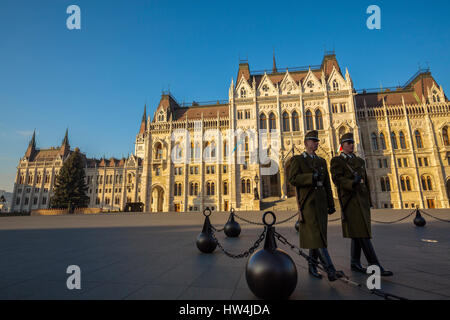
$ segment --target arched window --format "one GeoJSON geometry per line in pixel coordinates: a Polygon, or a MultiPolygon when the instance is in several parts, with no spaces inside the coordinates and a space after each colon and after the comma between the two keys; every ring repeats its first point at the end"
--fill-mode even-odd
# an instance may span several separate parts
{"type": "Polygon", "coordinates": [[[436,90],[433,90],[433,101],[434,103],[439,102],[440,102],[440,99],[438,94],[436,90]]]}
{"type": "Polygon", "coordinates": [[[384,177],[381,177],[380,179],[381,191],[384,192],[386,191],[386,186],[384,177]]]}
{"type": "Polygon", "coordinates": [[[335,79],[333,82],[333,91],[338,91],[339,89],[339,85],[337,81],[335,79]]]}
{"type": "Polygon", "coordinates": [[[306,115],[306,130],[313,130],[313,119],[312,114],[310,110],[307,110],[306,115]]]}
{"type": "Polygon", "coordinates": [[[406,186],[405,177],[402,176],[401,179],[401,189],[402,191],[406,191],[406,186]]]}
{"type": "Polygon", "coordinates": [[[260,116],[260,129],[267,129],[267,119],[265,114],[263,112],[260,116]]]}
{"type": "Polygon", "coordinates": [[[389,177],[385,177],[386,187],[386,191],[389,191],[387,192],[391,191],[390,181],[389,177]]]}
{"type": "MultiPolygon", "coordinates": [[[[132,176],[129,172],[128,177],[128,183],[132,183],[132,176]]],[[[101,184],[102,177],[101,175],[100,178],[100,182],[101,184]]]]}
{"type": "Polygon", "coordinates": [[[248,152],[249,150],[249,141],[248,136],[245,136],[244,143],[244,148],[245,152],[248,152]]]}
{"type": "Polygon", "coordinates": [[[270,113],[269,118],[269,128],[270,130],[275,129],[276,129],[276,118],[274,113],[270,113]]]}
{"type": "Polygon", "coordinates": [[[449,136],[448,131],[448,127],[446,126],[442,129],[442,133],[444,146],[449,146],[450,144],[449,136]]]}
{"type": "Polygon", "coordinates": [[[315,111],[315,115],[316,129],[319,130],[323,130],[323,120],[321,111],[319,109],[315,111]]]}
{"type": "Polygon", "coordinates": [[[251,193],[251,184],[250,179],[247,179],[246,183],[247,187],[247,193],[251,193]]]}
{"type": "Polygon", "coordinates": [[[375,152],[376,151],[379,149],[378,144],[378,142],[377,135],[374,133],[371,134],[372,148],[375,152]]]}
{"type": "Polygon", "coordinates": [[[431,178],[430,176],[427,176],[426,181],[427,179],[427,184],[428,190],[431,190],[429,191],[433,190],[431,178]]]}
{"type": "Polygon", "coordinates": [[[423,148],[422,140],[421,135],[419,131],[420,130],[416,130],[414,134],[415,134],[416,144],[417,148],[423,148]]]}
{"type": "Polygon", "coordinates": [[[295,110],[292,114],[292,131],[299,131],[299,117],[297,112],[295,110]]]}
{"type": "Polygon", "coordinates": [[[227,157],[228,157],[228,151],[229,153],[228,145],[227,141],[224,141],[223,146],[223,152],[224,158],[227,157]]]}
{"type": "Polygon", "coordinates": [[[158,142],[155,146],[155,159],[162,159],[163,153],[163,151],[161,143],[158,142]]]}
{"type": "Polygon", "coordinates": [[[405,180],[406,180],[406,185],[407,191],[411,191],[411,182],[409,177],[407,176],[405,180]]]}
{"type": "Polygon", "coordinates": [[[398,149],[397,141],[395,132],[391,132],[391,139],[392,149],[398,149]]]}
{"type": "Polygon", "coordinates": [[[386,142],[385,137],[383,133],[380,133],[380,138],[381,148],[382,150],[386,150],[386,142]]]}
{"type": "Polygon", "coordinates": [[[422,185],[422,189],[426,191],[427,189],[426,178],[427,177],[423,176],[421,178],[422,185]]]}
{"type": "Polygon", "coordinates": [[[199,186],[198,183],[195,183],[194,188],[194,194],[197,195],[198,195],[199,190],[199,186]]]}
{"type": "Polygon", "coordinates": [[[208,196],[212,196],[214,193],[214,183],[212,182],[208,182],[206,185],[206,195],[208,196]]]}
{"type": "Polygon", "coordinates": [[[226,180],[223,184],[223,193],[224,195],[228,195],[228,183],[226,180]]]}
{"type": "Polygon", "coordinates": [[[290,131],[289,120],[289,114],[286,112],[284,112],[283,115],[283,131],[288,132],[286,131],[290,131]]]}
{"type": "Polygon", "coordinates": [[[194,184],[191,182],[189,186],[190,188],[189,189],[189,193],[191,196],[194,195],[194,184]]]}
{"type": "Polygon", "coordinates": [[[400,145],[401,149],[406,149],[406,142],[404,134],[402,131],[400,131],[399,136],[400,141],[400,145]]]}
{"type": "Polygon", "coordinates": [[[242,194],[246,193],[246,180],[244,179],[242,180],[241,181],[241,192],[242,194]]]}
{"type": "Polygon", "coordinates": [[[246,92],[245,88],[241,88],[240,93],[240,97],[242,98],[246,98],[246,92]]]}

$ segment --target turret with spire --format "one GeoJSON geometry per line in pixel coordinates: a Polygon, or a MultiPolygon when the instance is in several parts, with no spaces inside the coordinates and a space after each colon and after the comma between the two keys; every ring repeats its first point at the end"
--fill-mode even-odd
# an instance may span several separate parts
{"type": "Polygon", "coordinates": [[[68,135],[68,129],[66,129],[65,135],[60,148],[60,154],[63,156],[70,152],[70,147],[68,135]]]}
{"type": "Polygon", "coordinates": [[[273,52],[273,66],[272,73],[276,73],[278,72],[277,70],[275,56],[275,49],[273,52]]]}
{"type": "Polygon", "coordinates": [[[35,131],[34,129],[32,137],[30,141],[27,149],[25,155],[26,158],[29,159],[32,157],[36,149],[35,135],[35,131]]]}
{"type": "Polygon", "coordinates": [[[144,112],[142,117],[141,124],[139,132],[139,134],[144,134],[146,132],[147,128],[147,122],[146,107],[146,103],[144,106],[144,112]]]}

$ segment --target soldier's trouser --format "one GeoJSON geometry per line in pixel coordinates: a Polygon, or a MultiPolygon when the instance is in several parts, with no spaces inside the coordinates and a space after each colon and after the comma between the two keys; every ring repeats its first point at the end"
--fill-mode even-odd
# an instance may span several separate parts
{"type": "Polygon", "coordinates": [[[369,264],[370,265],[375,265],[379,266],[381,273],[381,275],[386,276],[394,275],[393,274],[393,273],[384,269],[379,262],[379,261],[376,255],[375,251],[369,238],[357,238],[358,241],[364,253],[369,264]]]}
{"type": "Polygon", "coordinates": [[[352,238],[351,241],[351,269],[355,271],[360,271],[358,272],[366,273],[366,269],[362,267],[360,260],[361,256],[361,245],[359,240],[361,240],[358,238],[352,238]]]}
{"type": "Polygon", "coordinates": [[[316,264],[314,262],[318,261],[319,257],[319,254],[318,249],[309,249],[309,257],[315,260],[312,262],[308,262],[308,270],[311,275],[317,278],[321,278],[322,277],[320,273],[318,272],[316,264]]]}
{"type": "Polygon", "coordinates": [[[321,248],[317,249],[319,256],[319,258],[327,273],[329,281],[334,281],[343,276],[343,273],[339,271],[340,272],[337,272],[331,260],[331,258],[328,252],[327,248],[321,248]]]}

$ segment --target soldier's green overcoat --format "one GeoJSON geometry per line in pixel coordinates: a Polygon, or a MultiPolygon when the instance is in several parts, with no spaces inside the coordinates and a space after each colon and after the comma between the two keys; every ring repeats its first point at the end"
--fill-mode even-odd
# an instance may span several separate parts
{"type": "Polygon", "coordinates": [[[364,160],[360,157],[356,157],[351,158],[342,153],[341,155],[332,158],[330,168],[332,179],[338,190],[338,195],[340,199],[341,206],[346,207],[343,213],[342,226],[343,236],[346,238],[371,238],[371,219],[370,208],[372,205],[370,195],[370,189],[364,160]],[[362,183],[358,184],[355,188],[352,186],[354,179],[354,172],[356,172],[363,178],[362,183]]]}
{"type": "Polygon", "coordinates": [[[300,242],[300,247],[306,249],[327,248],[327,234],[328,208],[334,207],[334,203],[332,195],[330,179],[325,159],[318,157],[314,159],[305,153],[301,155],[297,155],[293,157],[290,167],[289,176],[289,181],[297,190],[297,201],[300,203],[304,202],[302,210],[304,222],[300,224],[299,230],[300,242]],[[317,187],[313,186],[313,168],[315,168],[323,174],[322,186],[317,187]]]}

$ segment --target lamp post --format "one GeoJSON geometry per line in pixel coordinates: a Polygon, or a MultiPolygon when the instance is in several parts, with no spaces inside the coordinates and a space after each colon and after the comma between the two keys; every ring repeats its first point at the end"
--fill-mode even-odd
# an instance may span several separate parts
{"type": "Polygon", "coordinates": [[[254,198],[255,200],[259,200],[258,186],[259,178],[257,174],[256,173],[254,180],[256,184],[256,186],[254,190],[254,198]]]}

